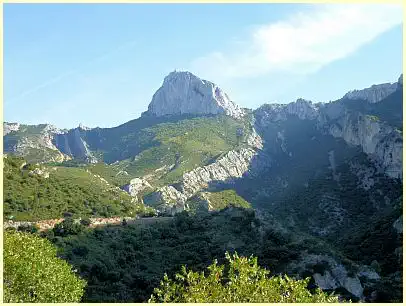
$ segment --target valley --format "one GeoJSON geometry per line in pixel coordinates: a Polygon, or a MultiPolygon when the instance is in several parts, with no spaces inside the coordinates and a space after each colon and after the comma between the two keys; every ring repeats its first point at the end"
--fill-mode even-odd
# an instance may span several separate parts
{"type": "Polygon", "coordinates": [[[302,99],[286,104],[265,104],[254,110],[241,108],[217,85],[185,71],[170,72],[153,96],[149,107],[140,117],[113,128],[88,128],[84,126],[66,130],[43,123],[36,125],[3,122],[4,164],[3,172],[4,182],[3,212],[5,231],[29,232],[48,240],[57,248],[59,257],[67,261],[87,283],[81,302],[147,302],[166,272],[171,278],[185,265],[197,271],[204,271],[216,257],[223,264],[225,252],[258,257],[258,264],[270,270],[272,275],[285,274],[297,279],[310,277],[309,290],[317,288],[338,294],[345,300],[369,302],[401,302],[402,297],[403,135],[403,76],[393,83],[377,85],[345,94],[341,99],[327,103],[315,103],[302,99]]]}

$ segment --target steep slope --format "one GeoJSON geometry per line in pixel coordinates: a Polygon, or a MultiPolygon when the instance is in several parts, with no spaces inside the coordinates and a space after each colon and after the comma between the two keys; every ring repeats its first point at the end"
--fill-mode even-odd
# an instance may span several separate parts
{"type": "Polygon", "coordinates": [[[178,72],[174,71],[165,78],[162,86],[154,95],[148,109],[148,113],[157,116],[185,114],[205,115],[212,114],[224,114],[236,118],[240,118],[244,116],[244,111],[230,100],[229,96],[218,86],[211,82],[201,79],[189,72],[178,72]]]}
{"type": "MultiPolygon", "coordinates": [[[[396,90],[380,101],[374,101],[374,105],[365,100],[351,100],[347,97],[328,104],[313,104],[302,99],[287,105],[264,105],[255,111],[255,128],[263,141],[262,153],[272,166],[258,170],[257,177],[244,176],[227,188],[233,188],[258,211],[266,214],[284,231],[300,237],[309,235],[335,246],[357,262],[369,265],[374,261],[380,268],[378,278],[368,281],[361,286],[357,279],[340,280],[338,265],[326,259],[331,264],[327,274],[312,273],[316,284],[326,289],[337,289],[370,299],[377,295],[401,297],[401,277],[402,265],[398,259],[401,236],[395,231],[395,220],[399,220],[402,213],[399,206],[402,201],[402,134],[398,127],[399,123],[402,119],[402,84],[397,84],[396,90]],[[354,246],[362,244],[361,251],[354,252],[354,246]],[[386,119],[382,120],[375,117],[379,114],[386,119]],[[384,103],[388,103],[390,107],[385,110],[384,103]],[[383,229],[382,234],[377,233],[379,228],[383,229]],[[372,253],[365,250],[375,250],[372,253]]],[[[296,265],[297,271],[308,271],[307,265],[323,265],[322,258],[330,247],[326,245],[326,249],[320,251],[319,255],[313,257],[305,251],[296,265]]]]}
{"type": "Polygon", "coordinates": [[[337,230],[344,231],[353,229],[357,224],[364,224],[370,217],[391,209],[391,204],[401,196],[402,164],[402,133],[397,127],[402,111],[402,91],[404,85],[400,82],[394,84],[395,90],[380,101],[350,100],[348,94],[338,101],[316,105],[302,99],[287,105],[264,105],[255,111],[255,128],[263,140],[263,152],[272,165],[260,173],[261,180],[247,177],[239,182],[237,189],[255,206],[273,210],[280,220],[286,220],[285,225],[301,229],[312,234],[328,237],[334,236],[337,230]],[[387,109],[385,120],[377,119],[374,114],[384,111],[383,103],[388,103],[391,108],[387,109]]]}

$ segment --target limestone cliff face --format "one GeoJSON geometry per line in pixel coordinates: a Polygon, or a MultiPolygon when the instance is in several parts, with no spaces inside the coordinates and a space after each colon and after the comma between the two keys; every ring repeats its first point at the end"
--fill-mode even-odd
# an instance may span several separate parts
{"type": "Polygon", "coordinates": [[[255,150],[251,148],[244,148],[237,151],[231,151],[217,161],[204,167],[200,167],[188,172],[183,175],[180,190],[188,198],[195,194],[198,191],[208,186],[212,182],[219,181],[224,182],[231,179],[241,177],[249,170],[251,161],[256,154],[255,150]]]}
{"type": "Polygon", "coordinates": [[[123,186],[120,188],[122,189],[128,193],[133,197],[137,197],[138,194],[144,190],[152,187],[146,179],[142,178],[135,178],[131,180],[130,183],[123,186]]]}
{"type": "MultiPolygon", "coordinates": [[[[344,139],[349,145],[360,146],[364,152],[372,157],[376,160],[376,164],[389,176],[393,178],[402,178],[402,151],[403,149],[402,134],[399,130],[385,122],[380,121],[378,117],[350,109],[340,100],[324,104],[313,104],[309,101],[301,99],[285,105],[279,104],[263,105],[255,111],[256,122],[259,128],[265,127],[271,123],[288,120],[289,115],[298,117],[303,120],[314,120],[319,130],[325,134],[344,139]]],[[[344,96],[347,98],[366,99],[365,103],[376,103],[397,90],[402,90],[403,86],[402,75],[398,82],[390,85],[385,84],[381,85],[377,85],[362,91],[344,96]]]]}
{"type": "Polygon", "coordinates": [[[201,79],[189,72],[175,72],[169,74],[164,80],[163,84],[154,95],[148,109],[148,113],[156,116],[188,114],[204,115],[215,114],[225,114],[236,118],[240,118],[244,115],[244,111],[230,100],[227,94],[219,87],[214,83],[201,79]]]}
{"type": "Polygon", "coordinates": [[[158,211],[162,213],[173,215],[184,210],[185,210],[185,204],[188,198],[184,194],[179,191],[172,186],[165,186],[158,189],[154,192],[146,197],[144,197],[144,203],[155,208],[158,211]]]}
{"type": "Polygon", "coordinates": [[[67,155],[72,156],[79,159],[83,159],[91,163],[97,163],[97,158],[93,155],[84,139],[84,135],[81,135],[87,130],[80,127],[68,131],[67,133],[55,134],[54,139],[55,144],[59,149],[63,153],[67,155]]]}
{"type": "MultiPolygon", "coordinates": [[[[386,83],[384,84],[376,85],[372,85],[371,87],[360,90],[354,90],[347,93],[344,97],[353,100],[365,100],[371,103],[376,103],[382,100],[394,92],[395,92],[398,87],[398,83],[386,83]]],[[[402,75],[399,79],[399,82],[402,82],[402,75]]]]}
{"type": "MultiPolygon", "coordinates": [[[[389,176],[395,178],[402,178],[402,149],[403,151],[402,134],[397,129],[381,121],[377,117],[349,111],[342,107],[338,113],[331,112],[330,106],[326,105],[321,111],[319,118],[319,125],[332,136],[341,138],[351,145],[360,146],[365,153],[375,158],[377,163],[384,172],[389,176]]],[[[334,104],[332,108],[338,108],[334,104]]]]}
{"type": "Polygon", "coordinates": [[[314,104],[310,101],[302,99],[298,99],[297,101],[287,104],[265,104],[258,108],[255,112],[256,119],[257,123],[261,126],[265,126],[270,122],[274,122],[288,120],[288,116],[295,116],[303,120],[315,120],[318,116],[318,105],[314,104]]]}
{"type": "Polygon", "coordinates": [[[311,270],[306,272],[313,272],[312,275],[318,287],[324,290],[334,290],[339,288],[343,288],[355,296],[361,299],[364,297],[363,293],[365,285],[369,281],[375,281],[380,279],[380,276],[373,269],[368,266],[358,266],[353,263],[353,269],[356,269],[356,273],[350,273],[346,267],[335,259],[327,255],[317,255],[304,252],[300,258],[296,261],[291,263],[289,267],[295,269],[300,274],[309,269],[311,270]],[[325,270],[323,273],[316,271],[312,271],[313,266],[323,263],[325,270]]]}

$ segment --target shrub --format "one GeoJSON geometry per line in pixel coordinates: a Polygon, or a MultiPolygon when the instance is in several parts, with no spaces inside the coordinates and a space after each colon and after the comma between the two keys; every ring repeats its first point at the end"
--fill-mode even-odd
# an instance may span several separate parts
{"type": "Polygon", "coordinates": [[[84,218],[80,220],[80,224],[82,224],[82,225],[87,227],[88,226],[91,224],[91,220],[88,218],[84,218]]]}
{"type": "Polygon", "coordinates": [[[258,266],[256,257],[239,257],[236,253],[232,257],[227,253],[225,254],[229,264],[225,272],[225,266],[218,266],[216,261],[208,267],[209,272],[207,276],[202,272],[201,273],[189,271],[183,265],[181,274],[177,274],[174,281],[169,279],[166,273],[160,287],[156,288],[150,298],[149,302],[179,302],[184,303],[201,302],[233,303],[264,302],[270,303],[281,302],[299,303],[308,302],[329,302],[333,303],[338,302],[338,297],[324,293],[319,288],[312,294],[307,288],[310,279],[300,280],[293,280],[286,276],[279,276],[269,277],[269,271],[258,266]]]}
{"type": "Polygon", "coordinates": [[[4,301],[9,303],[24,302],[79,302],[83,294],[86,282],[76,276],[68,263],[56,256],[56,248],[48,241],[37,236],[21,232],[4,232],[4,301]]]}
{"type": "Polygon", "coordinates": [[[31,233],[33,234],[38,232],[38,227],[35,225],[27,224],[22,225],[18,226],[18,231],[31,233]]]}
{"type": "Polygon", "coordinates": [[[83,231],[84,227],[83,225],[78,222],[75,222],[72,218],[68,218],[66,219],[60,223],[56,224],[54,228],[53,229],[55,236],[62,236],[62,237],[70,235],[76,235],[83,231]]]}

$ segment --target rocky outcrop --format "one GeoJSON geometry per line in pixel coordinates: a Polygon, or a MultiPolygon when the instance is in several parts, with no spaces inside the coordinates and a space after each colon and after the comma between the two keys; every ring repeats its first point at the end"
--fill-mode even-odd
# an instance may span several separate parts
{"type": "Polygon", "coordinates": [[[4,136],[13,131],[18,131],[19,127],[20,129],[20,124],[18,123],[10,123],[4,122],[3,125],[3,136],[4,136]]]}
{"type": "Polygon", "coordinates": [[[154,192],[143,198],[145,204],[154,207],[158,212],[166,214],[173,215],[184,210],[185,210],[185,204],[188,198],[184,194],[179,191],[172,186],[165,186],[158,189],[154,192]]]}
{"type": "Polygon", "coordinates": [[[5,152],[9,152],[21,156],[25,156],[29,155],[36,156],[36,162],[41,161],[60,162],[70,158],[60,152],[57,147],[53,143],[53,138],[56,133],[62,132],[54,126],[49,124],[31,125],[21,125],[17,123],[5,123],[3,127],[4,147],[5,152]]]}
{"type": "Polygon", "coordinates": [[[29,171],[28,175],[32,176],[36,176],[34,175],[40,176],[45,178],[49,178],[49,172],[48,172],[44,170],[42,170],[38,168],[37,167],[36,169],[29,171]]]}
{"type": "Polygon", "coordinates": [[[59,149],[63,153],[67,155],[75,158],[84,160],[90,163],[97,163],[98,161],[96,157],[92,153],[82,134],[86,133],[87,130],[82,128],[83,127],[79,127],[68,131],[67,133],[55,134],[54,139],[55,144],[59,149]]]}
{"type": "Polygon", "coordinates": [[[203,167],[199,167],[189,172],[183,174],[180,184],[176,184],[176,188],[173,186],[166,186],[161,188],[144,198],[144,203],[155,207],[162,212],[169,212],[174,213],[185,209],[185,202],[199,191],[205,188],[209,187],[210,183],[225,182],[241,177],[250,170],[250,165],[251,161],[256,154],[255,150],[251,148],[244,148],[237,151],[230,151],[223,157],[213,163],[203,167]]]}
{"type": "Polygon", "coordinates": [[[148,181],[142,178],[135,178],[131,180],[129,184],[122,186],[121,189],[122,189],[130,194],[131,196],[136,197],[142,191],[148,188],[152,188],[148,181]]]}
{"type": "Polygon", "coordinates": [[[290,269],[294,269],[299,275],[309,272],[311,273],[316,284],[319,288],[327,290],[332,290],[340,288],[343,288],[353,295],[360,299],[363,298],[363,293],[364,289],[360,277],[362,277],[367,281],[379,279],[379,275],[367,266],[360,267],[354,266],[351,268],[358,270],[350,273],[346,267],[343,264],[339,263],[333,258],[327,255],[320,255],[304,253],[298,261],[294,262],[289,265],[290,269]],[[323,271],[319,271],[320,267],[324,267],[323,271]]]}
{"type": "MultiPolygon", "coordinates": [[[[347,108],[346,104],[341,100],[329,103],[321,104],[313,104],[309,101],[298,99],[297,101],[285,105],[281,104],[268,104],[262,106],[255,111],[256,124],[261,131],[269,125],[288,120],[289,116],[294,116],[303,120],[314,120],[317,127],[323,134],[329,134],[334,137],[344,139],[349,145],[362,147],[363,152],[371,156],[375,160],[377,167],[390,177],[402,179],[402,163],[403,139],[401,131],[385,122],[381,122],[378,117],[363,113],[347,108]]],[[[360,91],[357,95],[360,96],[364,95],[374,103],[379,102],[388,95],[396,91],[403,83],[401,75],[398,82],[391,84],[388,88],[387,84],[373,86],[371,90],[360,91]],[[382,89],[379,94],[371,94],[369,97],[369,92],[376,93],[378,87],[382,89]]],[[[282,151],[286,151],[285,140],[283,130],[279,130],[277,136],[277,141],[281,143],[282,151]]],[[[347,98],[356,97],[355,93],[344,96],[347,98]]]]}
{"type": "Polygon", "coordinates": [[[287,114],[294,115],[298,117],[303,120],[305,119],[310,120],[316,119],[318,115],[317,108],[315,105],[313,105],[311,101],[302,99],[298,99],[296,102],[290,103],[287,105],[286,110],[287,114]]]}
{"type": "Polygon", "coordinates": [[[381,278],[378,273],[368,266],[365,265],[360,267],[357,273],[357,276],[360,278],[364,278],[367,280],[377,281],[377,280],[381,279],[381,278]]]}
{"type": "Polygon", "coordinates": [[[398,87],[399,88],[403,87],[403,74],[401,74],[399,78],[397,83],[398,87]]]}
{"type": "Polygon", "coordinates": [[[332,136],[344,139],[350,145],[360,146],[365,153],[375,158],[378,164],[388,176],[395,178],[402,178],[402,155],[403,147],[402,134],[395,128],[381,122],[372,116],[357,114],[350,112],[345,112],[340,118],[333,121],[328,121],[324,126],[332,136]]]}
{"type": "Polygon", "coordinates": [[[295,116],[303,120],[312,120],[317,119],[318,115],[318,106],[314,104],[310,101],[302,99],[298,99],[297,101],[286,104],[265,104],[260,107],[255,111],[256,121],[259,126],[263,126],[268,124],[270,122],[274,122],[283,121],[287,120],[289,116],[295,116]]]}
{"type": "MultiPolygon", "coordinates": [[[[371,87],[360,90],[355,90],[351,91],[344,95],[343,99],[344,98],[352,100],[364,100],[370,103],[377,103],[396,91],[398,87],[398,82],[394,83],[388,83],[376,85],[372,85],[371,87]]],[[[402,75],[399,79],[399,83],[402,82],[402,75]]]]}
{"type": "Polygon", "coordinates": [[[189,72],[175,72],[169,74],[164,80],[162,85],[153,96],[152,100],[148,108],[148,113],[156,116],[190,114],[202,115],[217,114],[225,114],[236,118],[240,118],[244,115],[244,111],[240,107],[233,103],[225,92],[214,83],[201,79],[189,72]]]}
{"type": "Polygon", "coordinates": [[[250,148],[244,148],[238,151],[231,151],[217,161],[207,166],[197,168],[192,171],[185,173],[182,178],[180,189],[188,198],[195,194],[198,191],[209,186],[209,183],[217,181],[224,182],[231,179],[243,177],[241,176],[250,169],[250,162],[257,152],[250,148]]]}

